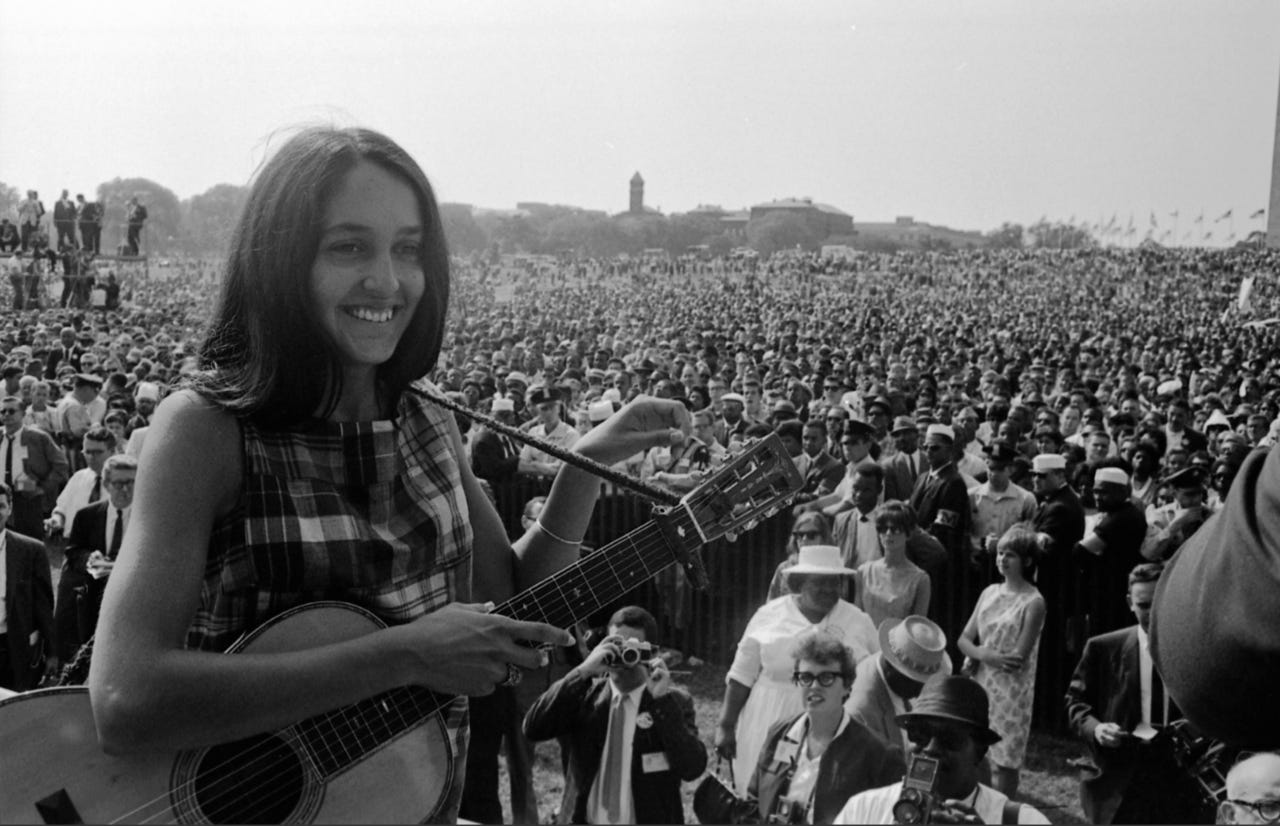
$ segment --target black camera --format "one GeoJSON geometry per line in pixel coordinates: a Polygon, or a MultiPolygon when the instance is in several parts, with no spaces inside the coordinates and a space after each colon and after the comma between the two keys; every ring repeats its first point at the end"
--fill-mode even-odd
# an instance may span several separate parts
{"type": "Polygon", "coordinates": [[[654,656],[655,650],[651,644],[633,639],[616,636],[605,639],[614,644],[618,650],[609,650],[605,652],[603,662],[606,667],[631,667],[648,660],[654,656]]]}
{"type": "Polygon", "coordinates": [[[804,824],[807,819],[807,808],[804,804],[797,801],[785,798],[779,798],[776,803],[774,813],[769,816],[766,821],[767,824],[804,824]]]}
{"type": "Polygon", "coordinates": [[[892,811],[895,822],[905,824],[930,823],[936,800],[936,787],[939,764],[937,759],[917,754],[910,756],[899,799],[894,805],[892,811]]]}

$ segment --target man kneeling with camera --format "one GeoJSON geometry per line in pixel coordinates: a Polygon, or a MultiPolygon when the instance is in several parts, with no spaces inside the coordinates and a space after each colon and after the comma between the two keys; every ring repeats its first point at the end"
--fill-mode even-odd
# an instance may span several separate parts
{"type": "Polygon", "coordinates": [[[988,747],[1001,737],[989,727],[989,700],[983,687],[967,677],[951,676],[929,682],[907,712],[896,717],[912,744],[904,782],[863,792],[851,797],[837,816],[835,824],[943,823],[1044,824],[1050,823],[1042,813],[1029,805],[1015,803],[994,789],[978,781],[988,747]]]}
{"type": "Polygon", "coordinates": [[[532,741],[568,736],[565,792],[557,823],[683,823],[680,782],[695,780],[706,768],[706,751],[699,738],[693,702],[686,692],[672,686],[667,666],[655,653],[656,620],[642,608],[628,605],[610,618],[607,635],[581,663],[549,688],[530,708],[524,720],[524,733],[532,741]]]}

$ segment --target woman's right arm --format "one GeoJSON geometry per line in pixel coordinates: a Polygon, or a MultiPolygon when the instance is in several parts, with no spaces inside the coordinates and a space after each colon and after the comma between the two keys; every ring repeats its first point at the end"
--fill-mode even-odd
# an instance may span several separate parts
{"type": "Polygon", "coordinates": [[[184,648],[185,635],[198,604],[209,542],[216,519],[234,508],[241,488],[240,432],[236,421],[188,392],[166,398],[155,414],[140,467],[129,529],[106,591],[88,686],[100,739],[108,752],[186,748],[232,740],[275,729],[405,684],[420,684],[443,692],[485,694],[505,675],[507,661],[529,668],[537,666],[541,654],[516,642],[517,628],[527,639],[541,639],[535,627],[453,604],[407,625],[396,626],[353,640],[287,653],[226,655],[184,648]]]}
{"type": "Polygon", "coordinates": [[[727,759],[736,758],[736,725],[741,712],[751,692],[751,688],[729,677],[726,681],[726,687],[714,745],[718,754],[727,759]]]}

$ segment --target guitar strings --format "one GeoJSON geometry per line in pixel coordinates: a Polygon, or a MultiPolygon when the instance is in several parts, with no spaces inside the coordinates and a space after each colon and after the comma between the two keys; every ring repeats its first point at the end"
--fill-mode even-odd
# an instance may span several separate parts
{"type": "MultiPolygon", "coordinates": [[[[284,778],[290,770],[280,767],[276,755],[293,750],[280,739],[274,737],[266,742],[232,756],[217,765],[205,768],[184,780],[180,787],[184,793],[175,795],[173,791],[144,802],[132,810],[124,813],[110,822],[129,822],[152,823],[184,804],[197,811],[200,807],[199,796],[195,788],[200,781],[208,781],[234,761],[243,775],[248,770],[249,775],[206,798],[205,806],[230,809],[227,803],[241,801],[252,803],[253,793],[284,778]],[[162,808],[144,817],[139,814],[156,807],[162,808]],[[265,761],[269,761],[269,769],[258,766],[265,761]]],[[[641,584],[654,574],[674,563],[674,558],[652,571],[645,555],[657,557],[654,552],[667,550],[666,541],[650,522],[609,544],[629,543],[637,553],[636,560],[646,573],[645,577],[629,584],[620,578],[606,547],[587,555],[577,564],[536,584],[523,594],[508,600],[494,611],[513,610],[522,597],[531,598],[542,616],[546,617],[535,592],[541,592],[544,598],[559,589],[555,579],[569,570],[600,575],[606,568],[617,585],[602,579],[600,591],[606,596],[596,596],[596,602],[604,604],[623,595],[641,584]],[[638,538],[636,534],[657,534],[638,538]]],[[[434,708],[422,709],[410,687],[404,686],[376,696],[368,700],[390,700],[389,695],[405,694],[418,717],[415,724],[441,712],[448,703],[435,702],[434,708]]],[[[351,726],[350,713],[327,712],[283,728],[295,728],[308,724],[316,725],[316,719],[330,716],[351,726]]],[[[320,774],[319,765],[305,746],[301,750],[303,755],[304,775],[320,774]]],[[[286,788],[274,796],[275,801],[282,800],[293,791],[286,788]]],[[[334,711],[347,712],[369,701],[365,700],[334,711]]],[[[328,724],[329,731],[338,735],[338,730],[331,719],[328,724]]],[[[396,739],[409,729],[387,739],[385,743],[396,739]]],[[[360,762],[362,757],[349,761],[348,766],[360,762]]],[[[391,702],[398,712],[401,703],[391,702]]],[[[543,621],[554,624],[551,617],[543,621]]],[[[305,743],[307,738],[298,736],[305,743]]],[[[593,595],[597,592],[589,588],[593,595]]]]}
{"type": "MultiPolygon", "coordinates": [[[[522,600],[532,599],[539,614],[546,623],[560,625],[559,617],[549,617],[538,597],[541,592],[544,598],[555,592],[563,605],[569,601],[558,581],[570,573],[580,574],[588,591],[599,606],[627,593],[676,561],[673,557],[662,561],[656,552],[671,551],[655,523],[650,522],[583,558],[579,563],[536,584],[525,592],[506,601],[494,611],[512,614],[522,600]],[[610,557],[610,547],[625,543],[636,551],[635,561],[643,568],[644,577],[630,583],[624,582],[610,557]],[[606,567],[616,582],[616,587],[607,581],[597,582],[606,597],[597,596],[590,574],[600,574],[606,567]],[[651,571],[646,555],[654,556],[653,562],[663,562],[651,571]]],[[[273,736],[267,742],[234,756],[252,758],[240,765],[241,772],[263,761],[271,761],[272,769],[250,776],[258,782],[249,787],[249,779],[239,781],[207,799],[209,805],[216,801],[226,806],[228,795],[236,795],[231,802],[244,801],[252,804],[251,795],[268,784],[282,780],[289,771],[289,767],[282,767],[274,757],[283,751],[292,754],[294,750],[281,738],[273,736]]],[[[357,713],[367,729],[370,721],[362,707],[376,701],[383,704],[394,695],[406,695],[415,713],[414,726],[439,713],[453,698],[442,704],[435,694],[424,689],[431,697],[435,707],[425,710],[419,706],[413,687],[405,686],[330,712],[315,716],[286,727],[282,730],[310,725],[313,729],[323,717],[331,733],[338,734],[334,721],[345,722],[353,732],[351,717],[357,713]]],[[[111,822],[153,822],[183,803],[199,811],[199,795],[194,788],[199,780],[207,780],[234,759],[229,757],[219,764],[192,775],[180,785],[186,790],[185,796],[169,793],[153,798],[111,822]],[[164,809],[144,818],[136,817],[140,812],[158,806],[164,809]]],[[[315,756],[304,746],[301,750],[305,786],[309,768],[320,774],[315,756]]],[[[401,732],[384,740],[389,742],[408,732],[412,726],[405,728],[400,702],[391,702],[400,720],[401,732]]],[[[690,494],[690,502],[711,495],[697,489],[690,494]]],[[[293,791],[288,788],[282,788],[275,798],[278,803],[293,791]]],[[[348,766],[364,760],[364,754],[352,761],[348,753],[348,766]]],[[[307,744],[307,737],[298,734],[299,739],[307,744]]],[[[624,569],[634,576],[634,563],[631,569],[624,569]]],[[[231,822],[248,819],[230,818],[231,822]]],[[[520,608],[527,610],[527,605],[520,604],[520,608]]],[[[321,742],[328,743],[322,736],[321,742]]]]}

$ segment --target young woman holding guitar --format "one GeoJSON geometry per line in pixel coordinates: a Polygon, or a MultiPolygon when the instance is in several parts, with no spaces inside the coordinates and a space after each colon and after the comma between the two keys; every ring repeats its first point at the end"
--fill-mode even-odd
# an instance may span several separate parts
{"type": "MultiPolygon", "coordinates": [[[[371,700],[387,711],[386,692],[419,686],[447,696],[437,714],[444,744],[440,767],[410,767],[435,777],[439,798],[402,818],[454,820],[466,737],[466,695],[483,695],[545,659],[536,645],[567,645],[572,638],[563,628],[487,613],[484,601],[501,601],[576,560],[600,481],[573,466],[559,472],[538,523],[512,545],[468,466],[453,415],[430,400],[439,391],[422,379],[438,363],[449,292],[449,262],[436,200],[421,169],[399,146],[377,132],[315,127],[292,136],[259,171],[234,234],[219,303],[200,353],[200,370],[185,389],[165,399],[155,415],[140,466],[131,522],[106,592],[88,683],[94,720],[105,752],[128,755],[197,748],[251,737],[318,718],[274,745],[306,756],[308,766],[359,762],[376,747],[359,742],[384,723],[367,718],[351,727],[351,743],[316,745],[324,727],[351,723],[323,713],[371,700]],[[328,600],[355,603],[387,626],[344,639],[325,622],[296,638],[223,655],[239,636],[302,606],[328,600]]],[[[579,440],[574,451],[607,466],[656,445],[679,444],[691,430],[688,412],[677,402],[641,398],[579,440]]],[[[354,794],[376,800],[397,782],[383,768],[354,794]]],[[[251,821],[257,812],[203,804],[199,818],[251,821]]],[[[384,818],[389,812],[356,809],[321,812],[320,819],[384,818]]],[[[207,800],[238,795],[229,782],[202,790],[207,800]]],[[[249,771],[260,755],[251,748],[227,759],[249,771]]],[[[258,787],[286,782],[265,772],[258,787]]],[[[298,817],[288,804],[277,814],[298,817]]]]}

